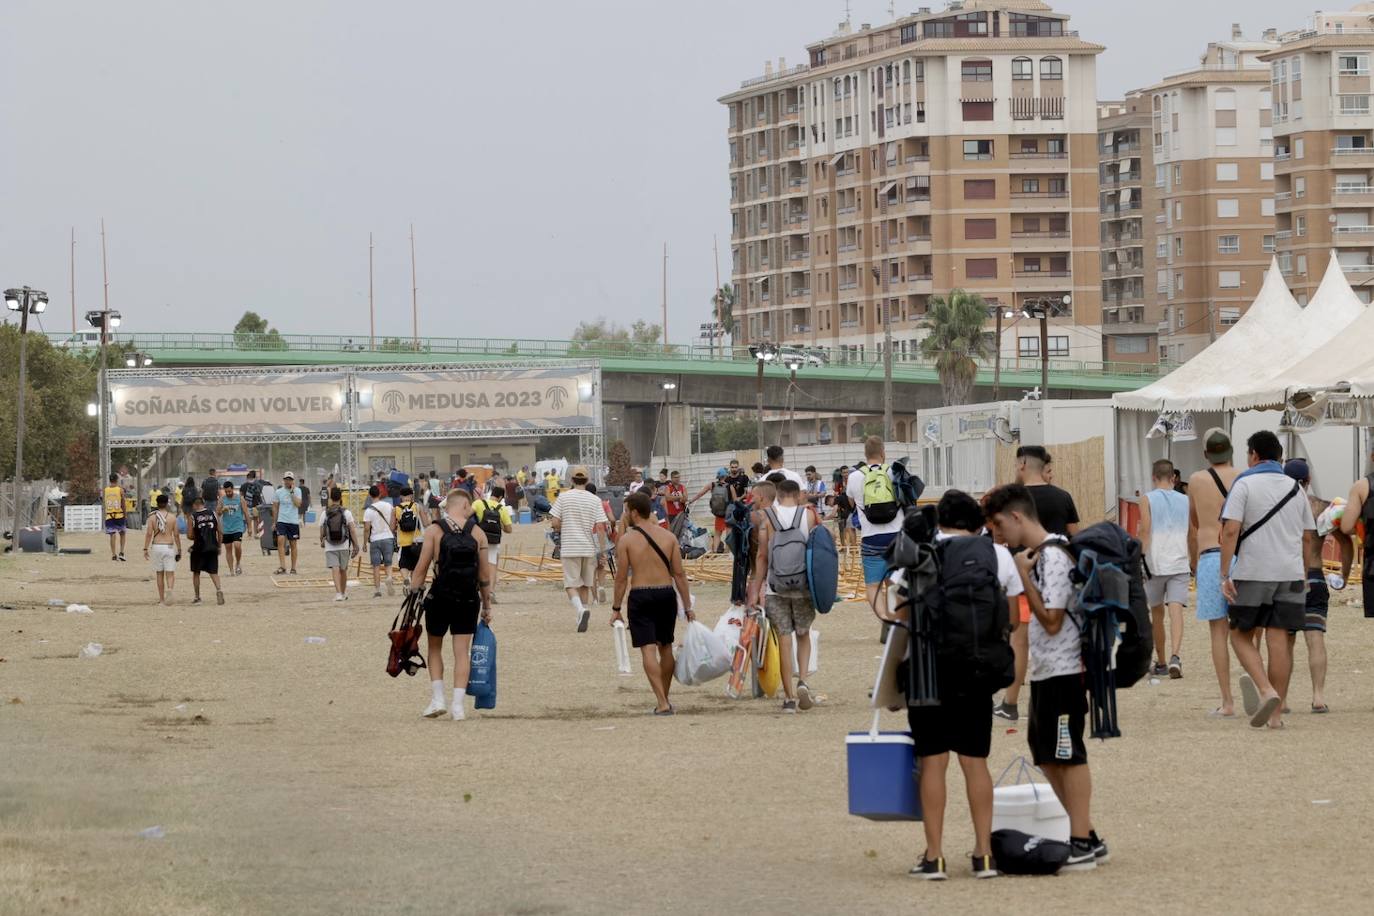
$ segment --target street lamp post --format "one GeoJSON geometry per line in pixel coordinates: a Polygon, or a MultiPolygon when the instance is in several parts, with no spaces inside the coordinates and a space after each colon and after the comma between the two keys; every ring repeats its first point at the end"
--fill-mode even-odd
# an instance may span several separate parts
{"type": "Polygon", "coordinates": [[[1000,400],[1000,371],[1003,327],[1003,318],[1013,318],[1013,312],[1005,309],[1000,305],[994,305],[990,307],[994,312],[996,320],[996,335],[994,353],[994,401],[1000,400]]]}
{"type": "MultiPolygon", "coordinates": [[[[883,394],[884,402],[884,441],[892,441],[894,433],[893,407],[892,358],[892,342],[890,314],[890,304],[880,297],[880,308],[882,309],[884,337],[883,358],[884,382],[883,394]]],[[[878,267],[872,267],[875,294],[879,292],[882,274],[878,267]]]]}
{"type": "Polygon", "coordinates": [[[1044,298],[1028,300],[1023,303],[1022,312],[1025,317],[1038,320],[1040,328],[1041,375],[1040,396],[1042,400],[1048,400],[1048,319],[1061,314],[1061,308],[1066,309],[1071,305],[1072,299],[1071,295],[1065,294],[1060,298],[1044,298]]]}
{"type": "Polygon", "coordinates": [[[785,362],[790,374],[787,398],[789,433],[789,446],[795,448],[797,444],[795,432],[795,396],[797,371],[801,366],[804,358],[799,352],[793,352],[786,355],[785,362]]]}
{"type": "Polygon", "coordinates": [[[17,432],[16,443],[13,496],[14,518],[12,530],[16,532],[20,526],[19,495],[23,471],[23,451],[25,432],[25,402],[27,366],[26,362],[28,315],[41,314],[49,304],[47,292],[26,287],[5,290],[5,299],[7,310],[20,312],[20,344],[18,374],[18,389],[16,426],[17,432]]]}
{"type": "Polygon", "coordinates": [[[757,360],[756,393],[757,425],[757,448],[761,453],[764,449],[764,404],[763,389],[764,369],[766,364],[776,359],[778,355],[778,349],[775,345],[766,342],[749,348],[751,355],[757,360]]]}
{"type": "Polygon", "coordinates": [[[110,474],[108,441],[109,433],[109,399],[107,371],[108,367],[107,351],[109,331],[121,324],[122,318],[119,312],[107,308],[99,310],[87,311],[86,318],[89,325],[100,330],[98,405],[100,476],[98,485],[103,487],[110,474]]]}

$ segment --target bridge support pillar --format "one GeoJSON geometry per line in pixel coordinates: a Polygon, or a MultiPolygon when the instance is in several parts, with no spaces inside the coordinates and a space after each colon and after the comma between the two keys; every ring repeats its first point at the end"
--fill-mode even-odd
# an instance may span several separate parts
{"type": "Polygon", "coordinates": [[[616,408],[608,407],[605,412],[615,415],[614,421],[608,421],[608,439],[621,438],[630,450],[632,462],[637,466],[647,466],[652,455],[685,455],[691,453],[691,406],[681,404],[661,404],[657,405],[627,405],[616,408]]]}

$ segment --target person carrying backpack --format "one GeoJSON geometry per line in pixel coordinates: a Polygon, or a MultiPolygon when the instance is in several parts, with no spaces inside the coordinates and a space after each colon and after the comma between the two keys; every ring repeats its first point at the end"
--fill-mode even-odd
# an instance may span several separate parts
{"type": "Polygon", "coordinates": [[[403,570],[413,571],[418,563],[424,536],[425,521],[423,508],[415,502],[415,495],[412,487],[406,486],[400,489],[397,503],[392,512],[392,527],[399,549],[398,567],[403,570]]]}
{"type": "Polygon", "coordinates": [[[816,701],[804,678],[809,666],[811,651],[810,630],[817,614],[811,595],[806,562],[807,538],[812,528],[820,524],[813,507],[806,505],[801,487],[796,481],[785,479],[775,484],[778,499],[762,509],[754,571],[748,596],[750,606],[757,607],[761,602],[770,624],[777,633],[784,695],[782,712],[789,713],[812,708],[816,701]],[[796,638],[796,658],[789,637],[794,634],[796,638]],[[793,685],[794,671],[798,681],[793,685]]]}
{"type": "Polygon", "coordinates": [[[950,490],[943,495],[937,509],[936,555],[940,558],[939,595],[916,596],[935,619],[938,705],[908,706],[908,717],[920,767],[919,782],[926,850],[910,874],[929,881],[947,878],[942,840],[946,777],[950,753],[956,753],[964,776],[975,838],[971,867],[974,878],[997,877],[991,854],[993,783],[987,764],[991,746],[993,695],[1002,684],[995,678],[967,676],[990,667],[1009,674],[1015,663],[1008,635],[1016,625],[1017,595],[1024,591],[1010,551],[983,535],[984,515],[976,500],[962,491],[950,490]]]}
{"type": "Polygon", "coordinates": [[[717,468],[715,478],[687,502],[688,507],[704,496],[709,496],[708,504],[714,521],[711,536],[710,552],[715,553],[724,552],[723,539],[728,526],[727,518],[731,501],[731,488],[726,468],[717,468]]]}
{"type": "Polygon", "coordinates": [[[333,487],[328,494],[329,501],[320,523],[320,543],[325,552],[326,564],[336,589],[335,601],[348,601],[347,588],[349,561],[360,553],[360,542],[354,517],[342,504],[343,494],[341,488],[333,487]]]}
{"type": "Polygon", "coordinates": [[[864,442],[865,463],[851,471],[846,486],[846,493],[860,521],[860,551],[868,603],[883,617],[887,613],[886,594],[880,588],[888,570],[886,554],[889,546],[901,530],[903,517],[898,505],[896,489],[886,460],[884,444],[881,438],[871,435],[864,442]]]}
{"type": "Polygon", "coordinates": [[[1024,484],[1011,484],[991,490],[983,500],[988,523],[999,531],[1009,548],[1025,548],[1014,557],[1030,607],[1029,640],[1030,713],[1027,739],[1033,762],[1041,768],[1070,818],[1070,856],[1061,871],[1092,869],[1109,859],[1108,847],[1095,832],[1091,814],[1092,784],[1083,736],[1088,708],[1082,641],[1084,622],[1069,611],[1075,588],[1072,576],[1076,564],[1063,536],[1049,534],[1038,519],[1035,499],[1024,484]]]}
{"type": "Polygon", "coordinates": [[[500,547],[503,535],[512,533],[514,517],[511,508],[503,502],[504,486],[500,478],[493,478],[488,496],[474,504],[473,511],[479,526],[487,537],[486,558],[494,573],[491,584],[492,604],[496,603],[496,571],[499,567],[500,547]]]}
{"type": "Polygon", "coordinates": [[[217,512],[221,485],[215,475],[214,469],[210,469],[205,477],[201,482],[201,496],[205,504],[205,508],[213,512],[217,512]]]}

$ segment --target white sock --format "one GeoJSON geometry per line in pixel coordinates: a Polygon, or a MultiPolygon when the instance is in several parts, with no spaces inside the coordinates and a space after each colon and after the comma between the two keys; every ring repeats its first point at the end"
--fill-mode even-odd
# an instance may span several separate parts
{"type": "Polygon", "coordinates": [[[575,594],[570,597],[570,600],[576,615],[580,618],[585,609],[579,595],[575,594]]]}
{"type": "Polygon", "coordinates": [[[460,689],[455,687],[453,693],[453,700],[451,708],[462,710],[466,696],[466,689],[460,689]]]}
{"type": "Polygon", "coordinates": [[[433,699],[442,706],[444,698],[444,682],[441,680],[435,680],[431,682],[433,699]]]}

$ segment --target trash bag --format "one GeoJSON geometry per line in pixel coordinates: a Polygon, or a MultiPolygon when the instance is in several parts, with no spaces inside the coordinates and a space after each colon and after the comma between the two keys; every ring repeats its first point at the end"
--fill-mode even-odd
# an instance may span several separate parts
{"type": "Polygon", "coordinates": [[[776,631],[770,627],[764,654],[764,662],[758,673],[758,684],[764,695],[771,698],[777,694],[782,685],[781,674],[780,653],[776,631]]]}
{"type": "Polygon", "coordinates": [[[1031,835],[1018,830],[1001,829],[991,832],[991,851],[999,872],[1010,875],[1055,875],[1067,860],[1071,852],[1070,844],[1064,842],[1031,835]]]}
{"type": "Polygon", "coordinates": [[[744,608],[732,607],[721,615],[713,630],[714,634],[722,640],[727,650],[732,654],[739,645],[745,616],[744,608]]]}
{"type": "Polygon", "coordinates": [[[496,687],[496,666],[497,646],[493,632],[486,623],[482,621],[479,625],[471,646],[471,668],[467,690],[468,695],[478,698],[494,695],[496,687]]]}
{"type": "Polygon", "coordinates": [[[703,684],[730,672],[733,655],[726,647],[724,641],[699,621],[692,621],[688,626],[681,646],[676,655],[675,677],[682,685],[689,686],[703,684]]]}

